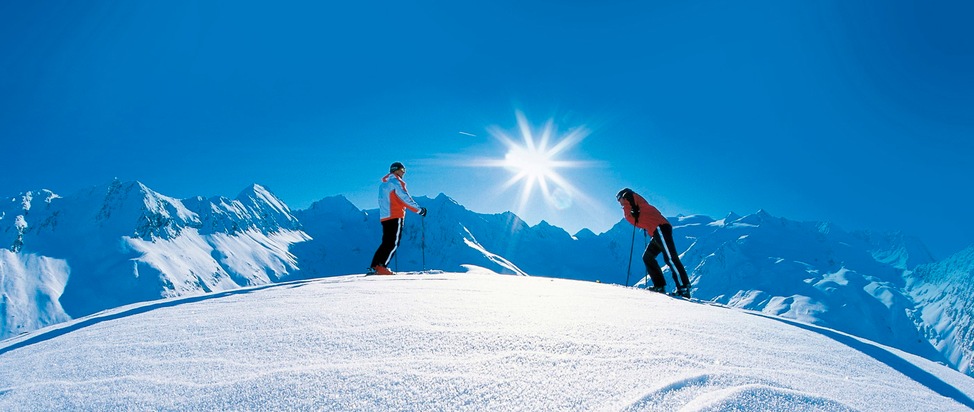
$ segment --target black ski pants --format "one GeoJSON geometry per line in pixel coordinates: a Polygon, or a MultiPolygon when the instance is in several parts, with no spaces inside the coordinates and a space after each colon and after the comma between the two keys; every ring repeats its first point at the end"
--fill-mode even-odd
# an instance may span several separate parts
{"type": "Polygon", "coordinates": [[[381,222],[382,228],[382,238],[381,243],[374,255],[370,267],[374,267],[378,265],[387,267],[397,249],[401,239],[404,222],[404,218],[386,220],[381,222]]]}
{"type": "Polygon", "coordinates": [[[677,287],[689,287],[690,283],[688,276],[684,267],[679,258],[672,234],[673,227],[669,224],[661,224],[653,234],[652,239],[647,246],[643,256],[643,260],[652,281],[654,287],[664,287],[666,283],[661,267],[655,258],[662,252],[665,263],[669,266],[675,283],[677,287]]]}

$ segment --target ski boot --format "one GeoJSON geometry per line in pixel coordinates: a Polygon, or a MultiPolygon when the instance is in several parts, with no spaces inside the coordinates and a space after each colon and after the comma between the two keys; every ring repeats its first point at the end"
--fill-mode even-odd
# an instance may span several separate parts
{"type": "Polygon", "coordinates": [[[393,275],[396,274],[387,268],[387,267],[379,265],[377,265],[370,268],[375,271],[374,272],[373,274],[378,275],[393,275]]]}
{"type": "Polygon", "coordinates": [[[690,289],[689,287],[678,287],[676,293],[675,291],[675,295],[688,299],[690,299],[691,298],[690,289]]]}
{"type": "Polygon", "coordinates": [[[646,288],[649,291],[659,293],[666,293],[665,290],[665,286],[654,286],[646,288]]]}

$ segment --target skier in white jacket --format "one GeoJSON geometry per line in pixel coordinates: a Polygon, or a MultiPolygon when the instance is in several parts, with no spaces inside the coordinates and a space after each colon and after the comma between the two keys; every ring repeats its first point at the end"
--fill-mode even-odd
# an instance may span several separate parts
{"type": "Polygon", "coordinates": [[[392,271],[388,269],[388,265],[397,250],[402,233],[406,209],[425,217],[427,212],[426,208],[419,206],[406,190],[406,184],[402,178],[406,171],[404,165],[399,162],[395,162],[390,165],[390,172],[382,178],[378,195],[379,211],[383,234],[381,243],[375,253],[370,266],[370,273],[381,275],[394,275],[392,271]]]}

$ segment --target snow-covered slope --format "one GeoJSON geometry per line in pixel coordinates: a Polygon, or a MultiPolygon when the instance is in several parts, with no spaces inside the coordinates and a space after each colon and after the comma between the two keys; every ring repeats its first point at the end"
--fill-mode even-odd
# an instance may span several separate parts
{"type": "Polygon", "coordinates": [[[67,263],[63,260],[29,254],[12,252],[6,249],[0,249],[0,324],[0,332],[5,332],[1,337],[27,332],[49,325],[69,320],[70,318],[62,308],[59,300],[64,291],[69,273],[67,263]]]}
{"type": "Polygon", "coordinates": [[[960,371],[971,374],[974,370],[974,302],[974,245],[940,262],[919,266],[909,277],[909,290],[917,304],[917,310],[913,312],[914,318],[925,338],[931,342],[947,359],[950,365],[955,365],[960,371]]]}
{"type": "Polygon", "coordinates": [[[687,269],[692,271],[695,297],[833,328],[937,360],[943,359],[918,331],[909,315],[916,305],[906,291],[903,275],[906,269],[933,260],[917,241],[894,234],[884,235],[862,232],[847,232],[830,224],[815,222],[795,222],[760,211],[755,214],[741,217],[731,216],[719,221],[706,222],[699,217],[673,220],[679,224],[675,231],[685,236],[681,244],[687,248],[682,257],[687,269]]]}
{"type": "Polygon", "coordinates": [[[974,380],[941,365],[831,330],[788,322],[735,310],[687,302],[631,288],[567,280],[494,275],[442,274],[392,277],[346,276],[273,285],[128,306],[42,330],[0,343],[0,411],[99,410],[579,410],[712,411],[741,410],[815,411],[963,411],[974,407],[974,380]]]}
{"type": "Polygon", "coordinates": [[[247,188],[234,200],[224,198],[179,200],[159,194],[140,183],[116,181],[63,198],[48,191],[27,192],[0,204],[0,243],[4,248],[0,268],[1,338],[49,324],[134,302],[262,284],[278,281],[295,268],[296,261],[288,249],[291,244],[309,239],[285,204],[264,188],[257,185],[247,188]]]}

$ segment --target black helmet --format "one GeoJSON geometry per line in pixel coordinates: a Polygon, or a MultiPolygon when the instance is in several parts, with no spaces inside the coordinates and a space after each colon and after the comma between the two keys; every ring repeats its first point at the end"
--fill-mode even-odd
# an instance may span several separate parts
{"type": "Polygon", "coordinates": [[[621,201],[621,199],[625,197],[625,198],[630,199],[632,196],[633,191],[629,188],[624,188],[618,192],[616,197],[617,201],[621,201]]]}
{"type": "Polygon", "coordinates": [[[405,169],[405,166],[400,162],[395,162],[390,165],[390,173],[394,172],[401,169],[405,169]]]}

